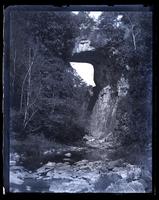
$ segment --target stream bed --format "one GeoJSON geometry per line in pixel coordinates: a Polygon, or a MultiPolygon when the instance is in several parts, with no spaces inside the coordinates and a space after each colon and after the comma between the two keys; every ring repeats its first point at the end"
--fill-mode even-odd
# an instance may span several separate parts
{"type": "Polygon", "coordinates": [[[50,153],[50,152],[45,153],[45,159],[40,161],[38,167],[27,168],[26,165],[11,161],[10,172],[10,192],[30,192],[53,193],[89,193],[87,192],[96,193],[102,192],[113,193],[143,193],[151,191],[151,173],[146,169],[143,170],[141,167],[126,162],[122,159],[111,160],[105,157],[103,159],[99,156],[101,153],[99,152],[98,154],[96,149],[87,150],[74,148],[63,152],[50,153]]]}

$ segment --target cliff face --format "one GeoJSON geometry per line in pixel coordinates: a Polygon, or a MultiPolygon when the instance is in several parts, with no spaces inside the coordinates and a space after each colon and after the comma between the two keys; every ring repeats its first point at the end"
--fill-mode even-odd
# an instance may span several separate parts
{"type": "Polygon", "coordinates": [[[89,111],[92,111],[99,94],[102,89],[107,86],[110,85],[112,89],[113,94],[117,97],[117,83],[120,79],[122,74],[121,68],[117,60],[117,56],[114,52],[113,48],[104,44],[104,46],[98,47],[97,48],[90,45],[92,43],[88,40],[85,40],[86,44],[84,44],[79,41],[75,44],[75,48],[73,50],[73,54],[71,58],[70,59],[71,62],[83,62],[92,64],[94,68],[94,81],[96,85],[97,86],[93,88],[93,92],[94,94],[91,99],[88,108],[89,111]]]}
{"type": "Polygon", "coordinates": [[[105,87],[101,90],[99,94],[91,115],[90,126],[90,132],[92,135],[93,136],[99,139],[104,138],[108,135],[111,134],[116,126],[116,112],[118,107],[121,106],[121,103],[124,97],[126,97],[129,87],[128,81],[123,77],[122,76],[118,82],[117,87],[118,96],[113,96],[113,91],[112,89],[109,85],[105,87]]]}
{"type": "Polygon", "coordinates": [[[94,81],[96,85],[93,89],[93,95],[90,100],[88,110],[91,111],[90,120],[90,124],[88,125],[88,129],[91,135],[96,138],[100,139],[101,138],[105,138],[108,134],[113,132],[114,128],[116,125],[116,111],[119,105],[120,100],[127,95],[127,92],[129,88],[128,80],[124,76],[114,61],[116,59],[114,54],[110,47],[104,46],[99,48],[95,48],[90,46],[90,41],[85,44],[81,45],[81,42],[78,41],[73,51],[73,55],[70,62],[87,62],[92,64],[94,68],[94,81]]]}
{"type": "Polygon", "coordinates": [[[115,117],[116,108],[118,104],[118,99],[117,97],[113,98],[111,96],[112,90],[110,86],[109,85],[105,87],[100,91],[100,92],[97,100],[94,107],[91,115],[90,126],[90,131],[92,135],[93,136],[97,138],[101,138],[103,137],[110,132],[113,127],[113,124],[115,117]]]}

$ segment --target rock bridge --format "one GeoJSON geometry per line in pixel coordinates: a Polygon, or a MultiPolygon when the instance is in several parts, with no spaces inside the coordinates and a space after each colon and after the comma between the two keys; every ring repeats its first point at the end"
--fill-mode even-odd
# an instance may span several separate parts
{"type": "Polygon", "coordinates": [[[83,40],[78,42],[75,46],[74,51],[73,49],[73,54],[70,60],[72,62],[78,62],[89,63],[93,65],[94,71],[94,81],[96,85],[93,89],[93,94],[91,97],[87,110],[91,112],[90,120],[91,118],[90,123],[88,128],[93,136],[97,138],[105,138],[112,133],[116,123],[116,111],[119,105],[120,99],[127,94],[127,91],[129,87],[128,80],[124,77],[122,68],[118,62],[117,64],[117,57],[118,52],[114,47],[106,45],[102,47],[95,48],[91,46],[91,42],[88,40],[83,40]]]}
{"type": "Polygon", "coordinates": [[[93,65],[94,71],[94,81],[96,85],[93,89],[93,95],[91,98],[88,108],[88,110],[92,110],[98,97],[99,93],[102,89],[108,85],[110,85],[112,89],[114,95],[117,96],[117,81],[120,79],[121,75],[120,70],[116,65],[116,55],[115,51],[112,47],[105,45],[102,47],[96,48],[92,46],[91,45],[91,41],[87,39],[83,39],[76,42],[75,47],[73,50],[72,57],[70,58],[70,62],[78,62],[89,63],[93,65]]]}

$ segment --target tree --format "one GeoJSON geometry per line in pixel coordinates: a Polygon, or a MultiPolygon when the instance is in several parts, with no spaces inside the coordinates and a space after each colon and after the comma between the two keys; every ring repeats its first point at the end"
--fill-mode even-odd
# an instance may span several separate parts
{"type": "Polygon", "coordinates": [[[11,37],[12,43],[11,58],[11,66],[14,66],[11,72],[11,80],[14,79],[14,89],[11,94],[13,101],[12,107],[14,112],[15,93],[18,95],[16,105],[17,112],[15,112],[15,116],[12,117],[12,130],[17,133],[17,138],[25,138],[30,135],[43,133],[46,137],[50,139],[68,142],[72,137],[72,141],[81,138],[84,133],[84,122],[81,118],[84,114],[84,103],[86,98],[86,105],[87,101],[85,94],[89,88],[76,76],[67,60],[72,52],[75,37],[78,32],[77,26],[71,13],[66,12],[40,13],[36,12],[32,13],[27,12],[23,14],[19,12],[12,12],[12,18],[11,29],[12,33],[11,37]],[[15,55],[13,49],[17,49],[15,58],[15,55]],[[15,85],[17,86],[17,90],[15,90],[15,85]],[[24,33],[24,37],[20,36],[24,33]],[[73,131],[74,128],[78,131],[73,131]],[[15,69],[15,63],[17,64],[15,69]]]}
{"type": "MultiPolygon", "coordinates": [[[[123,74],[128,80],[130,86],[127,98],[124,100],[125,104],[120,101],[117,111],[117,129],[115,128],[116,133],[118,138],[123,142],[128,141],[135,141],[139,143],[145,144],[151,140],[151,114],[152,110],[151,106],[152,88],[152,14],[149,12],[110,12],[112,13],[104,12],[100,17],[100,21],[99,26],[103,36],[108,39],[106,46],[107,48],[109,43],[110,47],[114,47],[114,52],[116,56],[116,63],[114,66],[114,70],[117,69],[117,63],[119,61],[121,73],[117,72],[118,74],[123,74]],[[122,124],[126,124],[125,128],[122,124]],[[127,116],[126,119],[122,117],[127,116]]],[[[114,80],[120,79],[117,75],[114,80]]],[[[115,73],[112,73],[111,79],[115,73]]],[[[112,70],[112,67],[109,69],[112,70]]]]}

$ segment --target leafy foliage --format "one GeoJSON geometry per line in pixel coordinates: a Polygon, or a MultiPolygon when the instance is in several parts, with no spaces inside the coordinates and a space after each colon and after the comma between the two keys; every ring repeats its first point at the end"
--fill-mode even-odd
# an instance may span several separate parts
{"type": "MultiPolygon", "coordinates": [[[[104,36],[109,39],[108,44],[114,47],[117,53],[116,58],[119,62],[121,72],[117,75],[122,74],[129,79],[128,80],[130,86],[127,98],[119,103],[117,114],[117,123],[115,130],[115,134],[121,143],[128,144],[132,142],[140,143],[142,148],[146,144],[151,141],[151,114],[152,110],[151,106],[152,90],[152,14],[145,12],[123,12],[119,13],[105,13],[101,15],[101,21],[98,27],[102,28],[104,36]],[[120,20],[117,20],[119,15],[122,16],[120,20]],[[129,65],[129,69],[125,68],[129,65]]],[[[115,77],[115,81],[120,78],[115,77]]],[[[114,76],[112,74],[111,78],[114,76]]],[[[114,66],[117,68],[117,65],[114,66]]]]}
{"type": "Polygon", "coordinates": [[[77,38],[89,38],[91,42],[91,46],[95,47],[98,52],[101,56],[100,60],[105,58],[104,62],[105,69],[101,70],[95,68],[95,75],[94,79],[98,86],[94,91],[97,91],[97,98],[100,90],[107,85],[111,85],[116,97],[117,95],[117,83],[122,75],[127,78],[130,87],[126,99],[120,102],[117,110],[116,119],[116,125],[114,132],[117,138],[123,145],[133,141],[137,141],[142,144],[149,142],[151,139],[151,115],[152,111],[151,106],[152,80],[152,16],[150,12],[103,12],[99,18],[98,22],[93,21],[89,16],[89,12],[79,12],[78,16],[70,12],[28,12],[24,13],[13,11],[11,14],[11,50],[10,54],[11,78],[11,106],[13,110],[12,125],[12,130],[17,134],[17,138],[24,138],[30,135],[34,135],[42,133],[49,139],[64,142],[72,142],[81,139],[85,133],[85,129],[87,122],[87,108],[90,98],[89,89],[74,72],[69,63],[73,48],[77,38]],[[29,68],[32,63],[31,69],[29,68]]]}
{"type": "Polygon", "coordinates": [[[17,139],[23,139],[30,135],[43,133],[48,138],[52,140],[57,140],[62,142],[75,141],[81,138],[84,134],[84,122],[85,108],[89,99],[88,92],[88,88],[74,72],[67,60],[70,56],[74,44],[73,42],[78,32],[77,26],[71,12],[61,13],[57,12],[49,13],[41,13],[37,12],[31,13],[28,12],[23,14],[19,12],[14,12],[12,13],[11,58],[11,66],[15,65],[15,69],[11,71],[11,81],[14,77],[14,86],[11,92],[12,108],[17,110],[16,114],[12,117],[12,130],[17,133],[17,139]],[[14,52],[16,49],[16,63],[14,57],[14,52]],[[20,35],[24,33],[24,38],[20,35]],[[22,38],[22,43],[18,40],[22,38]]]}

